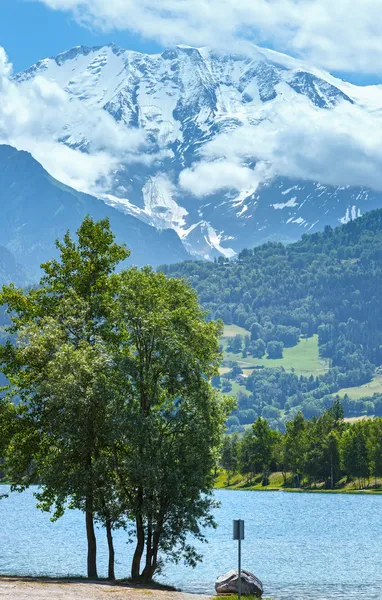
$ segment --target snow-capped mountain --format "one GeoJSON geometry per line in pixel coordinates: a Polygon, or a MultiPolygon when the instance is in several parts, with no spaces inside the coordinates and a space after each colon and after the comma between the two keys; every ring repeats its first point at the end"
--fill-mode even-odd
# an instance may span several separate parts
{"type": "MultiPolygon", "coordinates": [[[[190,186],[182,184],[182,174],[192,171],[194,165],[203,161],[208,164],[205,176],[209,180],[208,163],[225,158],[215,153],[225,135],[249,126],[252,136],[266,125],[270,138],[277,129],[277,116],[284,106],[311,106],[316,114],[355,104],[367,112],[378,111],[382,106],[382,90],[375,86],[372,94],[363,88],[349,84],[279,53],[255,47],[245,54],[224,54],[212,50],[180,46],[155,55],[145,55],[111,45],[97,48],[78,47],[52,58],[45,59],[13,78],[21,87],[39,76],[55,81],[74,102],[81,102],[81,113],[72,112],[63,128],[53,133],[64,144],[90,154],[89,128],[94,128],[94,111],[101,109],[127,130],[143,131],[145,138],[147,160],[130,162],[122,154],[113,175],[100,183],[99,193],[106,202],[160,229],[173,228],[179,235],[188,251],[209,258],[220,253],[230,257],[244,247],[272,239],[284,241],[297,239],[305,232],[321,229],[327,224],[336,225],[352,219],[368,210],[382,206],[382,194],[363,188],[327,185],[320,182],[267,174],[240,188],[218,189],[212,184],[196,196],[190,186]]],[[[252,173],[257,161],[249,151],[241,154],[241,161],[252,173]]]]}

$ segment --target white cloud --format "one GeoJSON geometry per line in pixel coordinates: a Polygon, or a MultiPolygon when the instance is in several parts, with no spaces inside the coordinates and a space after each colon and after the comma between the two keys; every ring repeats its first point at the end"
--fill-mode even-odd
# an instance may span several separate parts
{"type": "Polygon", "coordinates": [[[87,110],[80,101],[74,101],[54,82],[39,76],[21,85],[17,85],[11,80],[12,66],[8,61],[4,49],[0,47],[0,143],[10,144],[21,150],[29,151],[55,178],[79,190],[97,193],[101,193],[115,170],[119,167],[120,163],[147,162],[156,158],[145,155],[145,135],[142,130],[130,129],[115,122],[111,116],[101,109],[87,110]],[[73,144],[82,144],[86,138],[89,142],[89,154],[63,144],[58,141],[65,135],[65,128],[68,123],[80,123],[82,134],[76,139],[69,141],[73,144]]]}
{"type": "Polygon", "coordinates": [[[179,178],[179,183],[182,189],[189,192],[198,197],[208,196],[224,189],[234,189],[238,191],[245,189],[256,189],[259,184],[264,178],[264,170],[260,167],[253,169],[241,164],[236,157],[232,156],[228,159],[224,159],[207,162],[203,161],[196,163],[190,168],[182,171],[179,178]]]}
{"type": "Polygon", "coordinates": [[[180,186],[199,197],[228,188],[240,190],[257,186],[259,182],[272,177],[281,176],[319,182],[323,184],[338,186],[355,185],[382,191],[382,119],[376,115],[344,101],[332,110],[319,110],[305,100],[298,102],[273,105],[269,114],[265,113],[262,122],[255,126],[246,124],[230,132],[221,134],[204,146],[203,160],[182,172],[180,178],[180,186]],[[249,168],[246,164],[257,161],[255,169],[249,168]]]}
{"type": "Polygon", "coordinates": [[[382,0],[258,0],[160,0],[47,0],[36,0],[53,9],[71,11],[79,22],[101,30],[128,30],[165,44],[221,45],[225,46],[235,40],[249,39],[257,43],[271,44],[278,50],[285,51],[311,61],[316,65],[333,70],[382,74],[382,0]]]}

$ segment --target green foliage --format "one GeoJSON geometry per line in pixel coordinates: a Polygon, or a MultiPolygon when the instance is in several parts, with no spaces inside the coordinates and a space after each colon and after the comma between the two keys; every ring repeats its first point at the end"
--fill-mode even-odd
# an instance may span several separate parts
{"type": "MultiPolygon", "coordinates": [[[[0,428],[10,433],[3,444],[7,470],[14,483],[13,488],[21,490],[33,483],[39,483],[38,502],[43,510],[55,509],[54,518],[60,518],[67,506],[84,510],[88,542],[88,576],[97,577],[94,521],[99,520],[106,525],[109,548],[109,578],[114,577],[113,527],[126,527],[127,520],[135,523],[136,547],[132,564],[132,577],[150,581],[161,566],[161,556],[177,561],[183,558],[193,566],[200,558],[190,543],[189,534],[204,540],[204,526],[214,525],[211,510],[215,505],[212,495],[213,477],[226,419],[233,405],[229,399],[222,401],[210,383],[211,378],[218,375],[220,356],[218,341],[222,331],[222,323],[207,320],[190,285],[145,268],[141,271],[133,268],[116,275],[115,268],[129,254],[125,248],[116,244],[107,220],[96,223],[87,217],[78,231],[78,240],[74,241],[68,233],[58,245],[60,259],[43,264],[45,274],[38,288],[26,292],[10,286],[3,288],[2,301],[7,304],[11,322],[9,333],[17,338],[16,344],[9,341],[0,348],[0,365],[9,381],[7,397],[18,400],[12,432],[0,409],[0,428]]],[[[11,404],[5,399],[0,406],[11,411],[11,404]]]]}
{"type": "Polygon", "coordinates": [[[19,398],[19,419],[9,458],[9,465],[16,488],[21,489],[33,483],[43,483],[37,497],[42,509],[49,510],[54,506],[56,519],[64,513],[66,502],[85,511],[88,542],[88,575],[96,578],[96,542],[94,530],[94,515],[102,512],[107,499],[104,494],[110,485],[105,450],[113,438],[114,422],[110,417],[118,412],[119,397],[115,388],[116,377],[109,353],[114,341],[112,314],[119,279],[113,272],[116,266],[130,254],[128,250],[116,244],[107,220],[96,223],[87,216],[79,229],[77,243],[66,233],[63,242],[56,242],[61,258],[41,265],[45,273],[38,288],[25,292],[10,286],[2,288],[2,302],[6,303],[11,319],[10,333],[18,337],[17,345],[7,342],[0,350],[0,361],[3,371],[10,381],[9,396],[19,398]]]}
{"type": "MultiPolygon", "coordinates": [[[[266,420],[258,417],[251,429],[247,430],[241,438],[235,438],[234,447],[238,461],[231,473],[230,480],[235,476],[234,483],[245,480],[243,487],[257,485],[261,481],[262,486],[281,487],[281,482],[275,483],[273,475],[282,472],[284,487],[323,486],[327,489],[335,489],[345,477],[348,482],[355,481],[358,488],[362,489],[369,485],[370,476],[374,477],[376,486],[377,478],[382,477],[382,419],[362,420],[352,424],[344,422],[344,412],[340,401],[336,400],[319,418],[308,421],[299,411],[293,420],[287,423],[285,435],[271,430],[266,420]]],[[[223,447],[232,451],[233,440],[228,437],[223,447]]],[[[221,468],[227,469],[227,461],[221,458],[221,468]]]]}
{"type": "MultiPolygon", "coordinates": [[[[211,318],[222,318],[224,322],[244,328],[250,333],[243,341],[242,356],[243,364],[264,356],[264,344],[271,350],[269,357],[280,356],[280,344],[284,344],[284,357],[289,348],[298,347],[300,336],[318,336],[320,356],[331,364],[330,374],[326,373],[325,365],[316,373],[314,386],[305,372],[303,378],[280,404],[290,418],[299,409],[308,419],[321,414],[327,406],[327,397],[341,389],[364,385],[372,379],[376,367],[382,363],[382,314],[380,310],[382,271],[382,211],[374,211],[355,221],[334,230],[328,226],[323,233],[304,235],[301,241],[287,246],[277,243],[269,243],[241,253],[237,259],[212,263],[186,262],[161,268],[170,277],[186,277],[197,291],[203,305],[209,312],[211,318]]],[[[256,373],[254,378],[267,379],[270,388],[274,377],[269,370],[263,374],[256,373]]],[[[279,403],[279,399],[269,394],[267,404],[279,403]]],[[[257,410],[259,404],[254,397],[251,407],[257,410]]],[[[283,431],[285,420],[274,424],[283,431]]],[[[294,370],[300,371],[297,362],[294,370]]]]}
{"type": "Polygon", "coordinates": [[[223,442],[221,453],[221,457],[220,461],[221,465],[227,472],[227,485],[229,485],[232,477],[238,471],[239,465],[239,439],[236,433],[231,436],[232,437],[225,436],[223,442]]]}
{"type": "Polygon", "coordinates": [[[271,359],[282,359],[283,357],[283,351],[284,345],[282,342],[276,341],[269,341],[267,345],[267,350],[268,358],[271,359]]]}

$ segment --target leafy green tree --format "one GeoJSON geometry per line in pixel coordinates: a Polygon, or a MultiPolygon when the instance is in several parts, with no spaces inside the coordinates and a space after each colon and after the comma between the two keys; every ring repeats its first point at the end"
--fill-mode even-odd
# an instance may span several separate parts
{"type": "Polygon", "coordinates": [[[256,466],[263,471],[263,484],[264,486],[269,484],[269,472],[270,466],[273,456],[274,445],[276,444],[277,436],[276,432],[271,430],[269,426],[268,421],[260,417],[259,417],[252,426],[253,434],[253,442],[252,440],[254,461],[256,466]]]}
{"type": "Polygon", "coordinates": [[[212,494],[216,462],[226,419],[233,406],[222,401],[210,384],[211,378],[217,375],[220,358],[218,339],[222,332],[222,323],[205,321],[205,313],[200,307],[195,292],[184,281],[167,278],[162,274],[145,267],[142,271],[131,269],[121,274],[121,283],[114,321],[121,334],[119,349],[118,371],[123,379],[126,411],[116,449],[118,468],[119,494],[128,507],[128,516],[135,522],[136,542],[131,571],[132,577],[150,581],[161,566],[160,557],[162,553],[175,562],[183,558],[193,566],[200,557],[190,543],[189,536],[204,539],[203,526],[213,524],[211,509],[216,505],[212,494]]]}
{"type": "Polygon", "coordinates": [[[104,463],[103,454],[113,435],[112,415],[117,414],[115,403],[118,398],[114,389],[115,376],[108,352],[113,343],[114,325],[112,308],[120,277],[113,273],[116,266],[129,255],[129,251],[114,242],[114,237],[107,220],[96,223],[88,216],[77,232],[78,240],[74,241],[67,232],[62,242],[57,242],[60,258],[43,264],[44,275],[38,288],[26,292],[10,286],[3,288],[2,302],[6,304],[11,318],[10,333],[18,337],[18,345],[8,343],[0,350],[0,365],[10,382],[9,395],[20,398],[20,426],[13,443],[13,480],[21,488],[38,481],[42,482],[42,488],[37,495],[41,507],[46,510],[55,505],[55,516],[59,517],[64,512],[66,501],[85,512],[88,547],[88,577],[97,578],[96,539],[94,529],[94,515],[104,504],[102,480],[106,477],[101,467],[104,463]]]}
{"type": "Polygon", "coordinates": [[[239,334],[237,334],[230,340],[229,344],[228,349],[235,354],[239,354],[241,351],[243,347],[243,337],[239,334]]]}
{"type": "Polygon", "coordinates": [[[375,486],[376,484],[377,477],[382,477],[382,419],[377,419],[372,422],[370,430],[370,434],[368,440],[368,448],[370,459],[371,474],[375,477],[375,486]]]}
{"type": "Polygon", "coordinates": [[[220,463],[223,469],[225,469],[227,473],[227,484],[229,487],[232,477],[237,473],[239,466],[239,441],[238,436],[236,433],[231,436],[225,436],[223,442],[220,463]]]}
{"type": "Polygon", "coordinates": [[[267,350],[268,358],[271,359],[278,359],[283,358],[283,351],[284,345],[282,342],[274,341],[270,341],[267,345],[267,350]]]}
{"type": "MultiPolygon", "coordinates": [[[[15,423],[16,415],[16,411],[14,405],[4,398],[0,398],[0,482],[5,474],[7,467],[5,459],[11,440],[15,430],[16,422],[15,423]]],[[[0,499],[2,496],[0,493],[0,499]]]]}
{"type": "Polygon", "coordinates": [[[294,475],[298,486],[300,485],[300,479],[301,475],[304,471],[305,461],[306,457],[307,441],[306,429],[304,417],[302,413],[298,412],[294,419],[288,422],[286,426],[285,445],[284,449],[285,453],[285,462],[288,464],[294,475]]]}
{"type": "Polygon", "coordinates": [[[258,339],[253,343],[252,348],[252,352],[253,356],[260,359],[264,357],[266,350],[266,344],[263,339],[258,339]]]}
{"type": "Polygon", "coordinates": [[[253,430],[245,431],[239,447],[239,467],[240,473],[246,476],[248,483],[252,480],[255,474],[255,461],[256,463],[254,452],[255,450],[253,442],[253,430]]]}
{"type": "Polygon", "coordinates": [[[370,472],[370,468],[367,449],[367,444],[365,434],[362,423],[356,423],[354,426],[345,431],[342,437],[341,446],[342,466],[348,478],[357,478],[360,486],[361,486],[361,479],[364,479],[368,477],[370,472]]]}

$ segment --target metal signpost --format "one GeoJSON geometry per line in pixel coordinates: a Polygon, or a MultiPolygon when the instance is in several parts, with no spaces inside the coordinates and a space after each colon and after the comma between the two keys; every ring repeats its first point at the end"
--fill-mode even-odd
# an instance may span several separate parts
{"type": "Polygon", "coordinates": [[[238,541],[238,596],[239,600],[241,600],[242,583],[241,580],[241,541],[244,540],[244,520],[233,520],[233,539],[238,541]]]}

